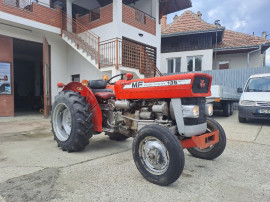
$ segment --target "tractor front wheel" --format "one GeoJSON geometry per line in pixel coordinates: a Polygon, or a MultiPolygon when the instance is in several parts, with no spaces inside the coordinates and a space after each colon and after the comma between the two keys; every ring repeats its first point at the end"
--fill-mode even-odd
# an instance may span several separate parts
{"type": "Polygon", "coordinates": [[[200,149],[196,147],[187,149],[193,156],[197,158],[211,160],[216,158],[222,154],[226,146],[226,136],[224,131],[221,125],[213,119],[207,118],[207,131],[210,132],[213,130],[218,130],[219,132],[219,142],[204,149],[200,149]]]}
{"type": "Polygon", "coordinates": [[[74,152],[84,150],[85,146],[89,144],[89,140],[92,136],[92,129],[93,125],[91,121],[92,117],[92,112],[91,114],[89,108],[90,104],[86,102],[84,97],[77,93],[72,91],[61,91],[57,97],[53,105],[52,114],[52,126],[54,137],[59,147],[61,147],[63,151],[74,152]]]}
{"type": "Polygon", "coordinates": [[[133,142],[132,149],[134,161],[139,171],[143,176],[147,180],[155,184],[163,186],[169,185],[177,180],[181,174],[183,170],[185,162],[183,149],[178,139],[167,129],[161,126],[157,125],[148,125],[140,129],[133,142]]]}

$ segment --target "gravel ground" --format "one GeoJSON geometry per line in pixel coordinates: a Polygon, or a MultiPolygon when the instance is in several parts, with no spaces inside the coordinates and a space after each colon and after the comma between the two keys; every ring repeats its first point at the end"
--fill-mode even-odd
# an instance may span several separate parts
{"type": "Polygon", "coordinates": [[[157,186],[146,181],[137,170],[133,161],[131,149],[132,139],[122,142],[111,141],[108,137],[102,134],[93,137],[84,151],[76,153],[70,153],[64,152],[57,147],[50,130],[49,120],[45,119],[29,117],[11,122],[13,119],[0,119],[0,202],[9,201],[175,201],[179,200],[186,201],[270,201],[270,123],[266,121],[256,121],[244,124],[238,123],[237,112],[231,117],[225,118],[217,114],[213,117],[224,127],[228,139],[226,150],[217,160],[209,161],[194,158],[185,150],[186,164],[181,177],[174,183],[166,187],[157,186]]]}

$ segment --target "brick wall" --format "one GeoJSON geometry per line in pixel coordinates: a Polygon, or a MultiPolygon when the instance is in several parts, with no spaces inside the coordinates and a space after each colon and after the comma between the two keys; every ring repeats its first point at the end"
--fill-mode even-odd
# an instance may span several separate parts
{"type": "Polygon", "coordinates": [[[76,18],[77,21],[82,24],[85,28],[92,29],[109,23],[113,21],[113,4],[109,4],[109,5],[100,8],[100,18],[94,21],[90,22],[90,18],[89,14],[84,15],[76,18]]]}
{"type": "Polygon", "coordinates": [[[27,9],[18,8],[14,6],[6,4],[5,4],[3,0],[0,0],[0,11],[14,15],[42,23],[56,27],[61,28],[61,22],[62,24],[61,16],[62,18],[61,10],[59,9],[54,9],[50,8],[34,3],[31,5],[29,10],[27,9]]]}
{"type": "Polygon", "coordinates": [[[151,16],[146,15],[146,19],[145,24],[140,22],[135,19],[135,9],[123,4],[122,19],[123,22],[137,28],[147,32],[151,34],[156,35],[156,23],[155,19],[150,17],[151,16]]]}

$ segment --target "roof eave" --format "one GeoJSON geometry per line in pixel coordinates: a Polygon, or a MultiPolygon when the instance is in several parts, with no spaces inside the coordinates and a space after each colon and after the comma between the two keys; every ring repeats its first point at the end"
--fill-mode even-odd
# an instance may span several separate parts
{"type": "Polygon", "coordinates": [[[167,34],[163,34],[162,33],[161,38],[163,38],[178,36],[188,35],[197,34],[210,33],[213,32],[222,32],[226,29],[224,28],[220,28],[216,29],[202,30],[195,31],[185,32],[179,32],[167,34]]]}
{"type": "Polygon", "coordinates": [[[239,50],[243,50],[250,49],[259,48],[261,46],[266,46],[270,47],[270,42],[268,43],[267,43],[251,46],[246,46],[236,47],[220,48],[214,48],[213,50],[217,52],[224,51],[228,51],[239,50]]]}
{"type": "Polygon", "coordinates": [[[178,11],[192,7],[192,3],[191,0],[168,0],[163,3],[160,3],[160,10],[162,15],[165,15],[178,11]]]}

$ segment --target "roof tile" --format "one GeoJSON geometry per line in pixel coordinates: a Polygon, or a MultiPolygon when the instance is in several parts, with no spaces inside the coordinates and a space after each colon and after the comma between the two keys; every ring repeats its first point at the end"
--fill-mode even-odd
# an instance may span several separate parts
{"type": "MultiPolygon", "coordinates": [[[[210,24],[203,20],[196,14],[189,10],[184,12],[181,16],[175,18],[173,22],[169,24],[162,30],[162,35],[166,34],[181,33],[199,31],[212,30],[217,28],[216,25],[210,24]]],[[[225,30],[224,32],[223,41],[218,44],[218,48],[227,48],[238,47],[257,46],[266,43],[270,43],[270,40],[255,36],[229,30],[225,30]]],[[[222,28],[224,27],[218,26],[218,28],[222,28]]]]}

